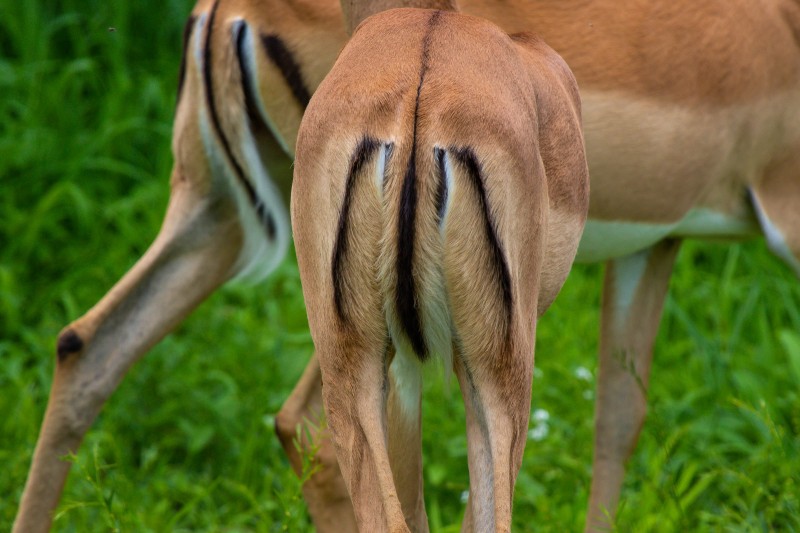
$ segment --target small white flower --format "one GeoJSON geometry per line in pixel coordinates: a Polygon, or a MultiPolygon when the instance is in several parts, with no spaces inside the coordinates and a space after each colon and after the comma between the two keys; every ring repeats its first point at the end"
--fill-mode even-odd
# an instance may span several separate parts
{"type": "Polygon", "coordinates": [[[592,372],[588,368],[580,366],[575,369],[574,374],[578,379],[586,381],[591,381],[593,378],[592,372]]]}
{"type": "Polygon", "coordinates": [[[549,426],[545,423],[541,423],[536,426],[528,432],[528,439],[535,441],[541,441],[546,438],[549,432],[549,426]]]}
{"type": "Polygon", "coordinates": [[[544,409],[535,409],[531,415],[531,419],[534,423],[538,424],[547,422],[550,418],[549,412],[544,409]]]}
{"type": "Polygon", "coordinates": [[[469,490],[465,490],[461,492],[460,499],[462,504],[466,504],[468,500],[469,494],[469,490]]]}

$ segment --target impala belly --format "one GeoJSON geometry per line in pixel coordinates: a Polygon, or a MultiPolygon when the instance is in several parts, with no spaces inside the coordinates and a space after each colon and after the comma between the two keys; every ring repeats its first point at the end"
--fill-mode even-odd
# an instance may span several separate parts
{"type": "Polygon", "coordinates": [[[586,223],[583,235],[580,242],[576,258],[577,262],[597,262],[628,255],[646,248],[668,236],[673,226],[669,224],[651,224],[632,222],[594,220],[590,218],[586,223]]]}
{"type": "Polygon", "coordinates": [[[798,112],[786,112],[797,108],[798,93],[794,92],[766,100],[725,107],[688,107],[630,96],[585,90],[582,94],[584,126],[591,181],[590,213],[576,260],[584,262],[601,261],[634,253],[668,237],[740,238],[757,234],[759,227],[748,193],[749,187],[760,180],[768,164],[800,137],[800,117],[798,112]]]}
{"type": "Polygon", "coordinates": [[[576,261],[582,262],[596,262],[629,255],[647,248],[661,240],[670,237],[693,238],[741,238],[758,235],[759,227],[753,213],[746,211],[737,217],[703,208],[698,208],[689,211],[682,219],[675,223],[659,224],[618,221],[588,220],[581,240],[576,261]]]}

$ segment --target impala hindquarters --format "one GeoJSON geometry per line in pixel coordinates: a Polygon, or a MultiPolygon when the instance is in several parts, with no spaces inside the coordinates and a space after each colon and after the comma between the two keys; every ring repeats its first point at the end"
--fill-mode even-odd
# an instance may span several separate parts
{"type": "Polygon", "coordinates": [[[466,530],[509,530],[513,487],[522,458],[529,411],[536,320],[558,293],[571,265],[587,212],[588,180],[580,127],[578,95],[573,76],[555,53],[529,34],[510,37],[484,20],[442,11],[402,9],[382,13],[364,21],[311,101],[299,133],[292,201],[292,220],[309,320],[322,371],[323,397],[338,456],[361,531],[427,531],[422,492],[420,436],[420,362],[437,355],[456,370],[466,406],[471,488],[466,530]]]}

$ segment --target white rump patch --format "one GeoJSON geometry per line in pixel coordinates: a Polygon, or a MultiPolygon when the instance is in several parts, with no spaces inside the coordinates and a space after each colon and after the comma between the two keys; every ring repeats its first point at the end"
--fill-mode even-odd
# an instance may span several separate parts
{"type": "MultiPolygon", "coordinates": [[[[432,261],[437,266],[429,271],[426,279],[420,280],[418,291],[420,299],[420,316],[422,324],[424,337],[430,354],[441,359],[446,383],[449,385],[449,380],[453,367],[452,362],[453,324],[443,269],[444,255],[432,261]]],[[[444,152],[444,181],[447,192],[446,200],[439,227],[439,235],[442,240],[440,251],[443,255],[445,245],[444,240],[447,217],[454,194],[454,180],[451,159],[446,149],[441,148],[444,152]]]]}
{"type": "Polygon", "coordinates": [[[245,239],[242,251],[234,267],[237,273],[235,278],[252,282],[261,280],[274,270],[286,255],[291,235],[290,223],[287,210],[279,191],[272,180],[262,162],[255,141],[246,120],[242,124],[242,151],[244,158],[243,167],[247,178],[251,179],[259,199],[263,202],[266,212],[271,216],[275,226],[275,235],[273,240],[268,238],[264,222],[259,218],[255,209],[242,187],[236,183],[237,201],[245,239]]]}
{"type": "Polygon", "coordinates": [[[444,162],[444,182],[447,193],[444,207],[442,213],[442,217],[440,223],[440,232],[443,237],[447,214],[449,213],[455,193],[455,182],[453,178],[454,173],[451,160],[449,153],[445,149],[443,158],[444,162]]]}
{"type": "MultiPolygon", "coordinates": [[[[417,263],[427,265],[422,271],[417,271],[416,282],[416,289],[418,301],[418,310],[423,337],[429,358],[441,360],[444,372],[445,382],[448,386],[453,369],[453,325],[442,266],[444,257],[428,257],[429,260],[417,258],[417,263]]],[[[393,298],[384,302],[384,310],[391,337],[398,354],[397,358],[417,358],[399,319],[393,298]]],[[[385,168],[387,151],[385,145],[380,149],[374,184],[382,191],[383,187],[382,180],[385,168]]],[[[452,199],[453,183],[452,168],[445,153],[445,179],[448,189],[447,206],[452,199]]],[[[439,233],[440,238],[444,239],[444,220],[444,216],[439,233]]],[[[444,254],[444,240],[439,248],[439,253],[444,254]]],[[[394,294],[394,286],[388,293],[394,294]]],[[[426,206],[419,209],[427,209],[432,206],[426,206]]]]}

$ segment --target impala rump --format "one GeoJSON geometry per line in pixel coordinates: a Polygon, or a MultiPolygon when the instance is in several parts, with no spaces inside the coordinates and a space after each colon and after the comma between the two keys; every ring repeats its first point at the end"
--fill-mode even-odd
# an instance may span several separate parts
{"type": "Polygon", "coordinates": [[[588,207],[587,171],[581,134],[577,88],[571,73],[555,53],[534,36],[511,37],[482,19],[440,11],[399,9],[378,14],[363,22],[310,102],[299,131],[292,197],[292,221],[305,300],[323,382],[322,400],[361,531],[425,531],[419,441],[422,362],[437,355],[444,360],[445,372],[455,371],[466,406],[471,486],[470,507],[471,529],[506,531],[510,526],[511,498],[523,451],[529,412],[536,320],[561,287],[572,262],[588,207]]]}
{"type": "MultiPolygon", "coordinates": [[[[246,20],[236,17],[218,18],[219,2],[214,2],[209,12],[190,16],[184,35],[187,49],[181,72],[175,138],[199,135],[208,168],[207,173],[210,196],[235,201],[244,239],[239,257],[231,273],[241,278],[262,279],[284,258],[290,237],[289,223],[284,202],[259,153],[259,132],[272,129],[265,113],[256,72],[257,34],[246,20]]],[[[181,167],[188,168],[188,161],[179,161],[181,167]]]]}

